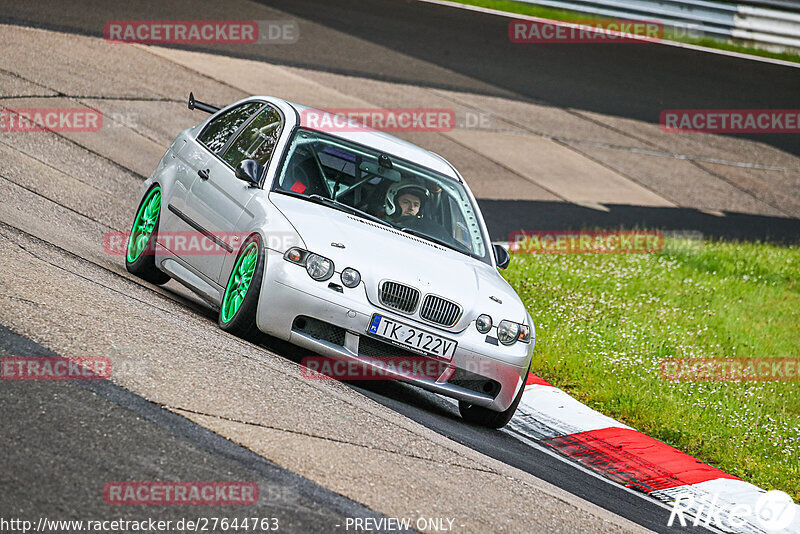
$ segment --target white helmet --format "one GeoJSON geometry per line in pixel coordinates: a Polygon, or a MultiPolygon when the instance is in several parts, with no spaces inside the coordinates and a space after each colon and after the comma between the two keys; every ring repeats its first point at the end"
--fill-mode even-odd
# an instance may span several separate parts
{"type": "Polygon", "coordinates": [[[403,194],[410,193],[420,198],[422,207],[430,196],[428,189],[424,186],[418,183],[409,181],[402,181],[392,184],[387,190],[384,209],[387,216],[392,216],[396,214],[398,210],[395,200],[403,194]]]}

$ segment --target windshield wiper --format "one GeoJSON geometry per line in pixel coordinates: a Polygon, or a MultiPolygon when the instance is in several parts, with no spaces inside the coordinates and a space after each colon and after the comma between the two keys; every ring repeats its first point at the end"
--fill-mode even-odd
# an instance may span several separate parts
{"type": "Polygon", "coordinates": [[[322,204],[349,212],[354,215],[362,217],[386,226],[393,227],[390,223],[368,213],[333,199],[327,198],[317,194],[313,194],[306,197],[322,204]]]}
{"type": "Polygon", "coordinates": [[[424,232],[415,229],[404,227],[399,229],[400,231],[425,239],[429,240],[435,243],[450,249],[466,255],[481,259],[472,253],[456,247],[452,244],[445,241],[441,239],[431,236],[424,232]]]}

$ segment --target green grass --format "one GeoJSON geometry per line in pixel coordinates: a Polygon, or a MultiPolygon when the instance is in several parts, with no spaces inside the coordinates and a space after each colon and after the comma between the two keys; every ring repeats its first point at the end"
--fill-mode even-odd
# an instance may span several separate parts
{"type": "MultiPolygon", "coordinates": [[[[509,0],[450,0],[462,4],[481,7],[518,14],[570,22],[580,22],[588,19],[597,20],[604,18],[590,14],[551,8],[509,0]]],[[[695,38],[670,31],[666,29],[664,33],[664,39],[711,48],[788,61],[800,64],[800,54],[785,52],[774,52],[739,43],[721,41],[709,38],[695,38]]]]}
{"type": "Polygon", "coordinates": [[[599,411],[743,479],[767,489],[781,489],[800,501],[800,382],[751,382],[667,381],[659,375],[659,363],[664,357],[742,358],[799,358],[800,350],[800,248],[748,243],[710,242],[701,247],[686,247],[677,241],[669,241],[664,253],[647,255],[568,255],[516,254],[504,275],[523,299],[538,328],[532,371],[599,411]]]}

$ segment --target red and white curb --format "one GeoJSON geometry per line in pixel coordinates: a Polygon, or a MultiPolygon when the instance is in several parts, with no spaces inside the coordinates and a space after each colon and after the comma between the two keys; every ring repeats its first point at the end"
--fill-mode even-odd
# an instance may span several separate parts
{"type": "Polygon", "coordinates": [[[673,526],[680,526],[682,516],[687,526],[696,525],[710,526],[726,532],[769,534],[800,534],[800,506],[780,492],[769,492],[718,469],[594,410],[535,375],[530,374],[516,414],[509,424],[511,430],[546,447],[611,480],[631,489],[638,490],[670,505],[675,516],[673,526]]]}

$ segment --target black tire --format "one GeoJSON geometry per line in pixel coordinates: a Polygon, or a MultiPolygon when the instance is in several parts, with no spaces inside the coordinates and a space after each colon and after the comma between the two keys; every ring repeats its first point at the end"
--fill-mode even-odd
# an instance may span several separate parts
{"type": "MultiPolygon", "coordinates": [[[[160,212],[153,231],[148,238],[144,251],[132,263],[128,258],[128,249],[130,241],[126,244],[126,253],[125,262],[127,271],[136,276],[156,285],[161,285],[170,280],[170,276],[158,269],[155,263],[155,245],[160,223],[160,212]]],[[[138,207],[134,218],[134,222],[131,226],[132,229],[145,201],[149,198],[150,193],[155,189],[161,187],[154,185],[142,198],[138,207]]]]}
{"type": "Polygon", "coordinates": [[[497,429],[504,427],[511,419],[516,411],[524,392],[530,367],[524,376],[522,386],[509,408],[501,412],[493,411],[483,407],[473,405],[464,401],[459,401],[459,411],[463,419],[470,423],[486,427],[497,429]]]}
{"type": "Polygon", "coordinates": [[[221,329],[225,331],[248,340],[256,339],[260,333],[256,324],[256,315],[265,262],[264,248],[259,235],[251,235],[243,244],[239,251],[227,284],[218,318],[218,323],[221,329]],[[243,301],[235,313],[227,322],[223,320],[223,308],[227,291],[243,253],[251,243],[255,243],[258,248],[256,267],[243,301]]]}

